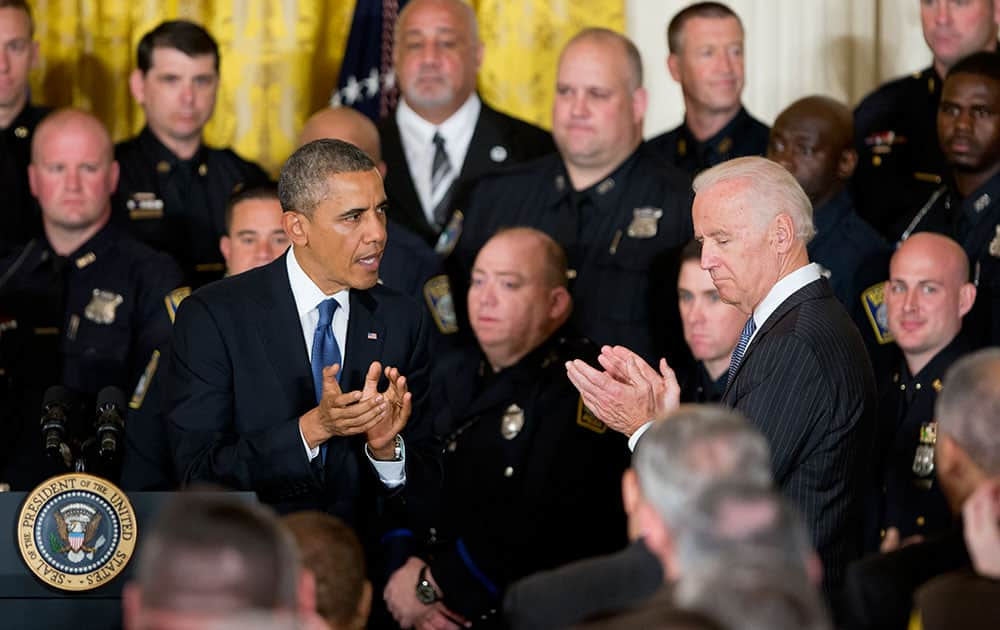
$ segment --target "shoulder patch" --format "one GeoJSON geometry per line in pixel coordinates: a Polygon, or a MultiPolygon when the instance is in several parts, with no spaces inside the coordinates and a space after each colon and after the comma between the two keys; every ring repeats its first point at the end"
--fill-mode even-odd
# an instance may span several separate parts
{"type": "Polygon", "coordinates": [[[446,275],[442,274],[433,277],[425,283],[423,293],[429,309],[440,332],[446,335],[458,332],[458,325],[454,302],[450,289],[450,282],[446,275]]]}
{"type": "Polygon", "coordinates": [[[175,319],[177,309],[182,301],[191,294],[191,287],[181,287],[169,293],[164,299],[165,304],[171,323],[173,323],[175,319]]]}
{"type": "Polygon", "coordinates": [[[576,421],[577,425],[594,432],[598,434],[604,434],[607,430],[607,426],[592,413],[584,404],[581,396],[578,400],[578,411],[576,421]]]}
{"type": "Polygon", "coordinates": [[[884,301],[884,281],[873,285],[863,291],[860,297],[866,315],[871,325],[878,343],[883,345],[893,342],[894,339],[887,326],[887,313],[884,301]]]}

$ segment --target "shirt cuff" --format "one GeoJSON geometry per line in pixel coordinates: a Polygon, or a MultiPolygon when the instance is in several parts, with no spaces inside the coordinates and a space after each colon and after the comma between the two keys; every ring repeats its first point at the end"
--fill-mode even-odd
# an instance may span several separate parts
{"type": "Polygon", "coordinates": [[[653,422],[647,422],[638,428],[630,437],[628,441],[628,446],[630,451],[634,451],[639,440],[646,431],[652,426],[653,422]]]}
{"type": "Polygon", "coordinates": [[[387,461],[377,460],[372,457],[370,450],[366,444],[364,448],[365,455],[371,463],[384,486],[390,489],[396,488],[405,484],[406,480],[405,461],[406,454],[405,443],[400,436],[400,461],[387,461]]]}
{"type": "Polygon", "coordinates": [[[320,452],[319,446],[314,448],[310,448],[308,444],[300,427],[300,435],[307,457],[310,462],[318,456],[320,452]]]}

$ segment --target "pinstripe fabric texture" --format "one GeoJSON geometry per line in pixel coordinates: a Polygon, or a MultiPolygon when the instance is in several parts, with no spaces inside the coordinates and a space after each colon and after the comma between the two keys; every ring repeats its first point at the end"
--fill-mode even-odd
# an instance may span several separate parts
{"type": "Polygon", "coordinates": [[[862,488],[872,480],[870,471],[877,399],[873,373],[859,332],[833,294],[828,282],[822,278],[803,287],[783,302],[760,328],[724,393],[724,402],[745,414],[766,436],[771,448],[775,481],[784,494],[801,510],[824,565],[824,591],[829,594],[839,589],[846,564],[857,557],[860,549],[862,488]]]}

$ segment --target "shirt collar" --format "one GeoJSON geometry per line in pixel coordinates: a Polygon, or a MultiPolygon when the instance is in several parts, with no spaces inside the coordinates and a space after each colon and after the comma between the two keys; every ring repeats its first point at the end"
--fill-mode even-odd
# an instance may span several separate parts
{"type": "MultiPolygon", "coordinates": [[[[779,306],[798,290],[811,283],[821,278],[820,269],[816,263],[810,263],[784,276],[774,285],[762,301],[754,310],[753,314],[754,322],[758,331],[779,306]]],[[[757,335],[755,333],[751,339],[757,335]]]]}
{"type": "Polygon", "coordinates": [[[481,110],[481,102],[477,94],[473,92],[463,105],[447,119],[438,125],[434,125],[421,117],[407,104],[405,98],[400,100],[396,113],[396,121],[402,133],[419,140],[422,145],[429,145],[432,141],[435,132],[439,132],[445,139],[445,145],[451,155],[453,147],[459,146],[459,137],[463,132],[468,131],[470,137],[481,110]]]}
{"type": "Polygon", "coordinates": [[[321,302],[331,297],[337,300],[339,308],[349,315],[349,289],[345,289],[330,296],[325,294],[302,269],[297,260],[295,253],[296,248],[293,244],[286,256],[286,266],[291,289],[297,312],[300,318],[304,315],[316,309],[321,302]]]}
{"type": "Polygon", "coordinates": [[[176,155],[160,141],[147,125],[145,126],[139,134],[138,139],[140,145],[151,158],[160,162],[166,162],[170,167],[183,162],[199,162],[203,161],[204,144],[200,143],[197,152],[188,160],[183,160],[176,155]]]}

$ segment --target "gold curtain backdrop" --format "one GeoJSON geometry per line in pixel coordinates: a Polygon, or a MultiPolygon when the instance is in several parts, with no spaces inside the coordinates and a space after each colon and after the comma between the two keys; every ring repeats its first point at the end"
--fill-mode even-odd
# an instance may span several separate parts
{"type": "MultiPolygon", "coordinates": [[[[309,114],[326,104],[335,85],[354,11],[354,0],[241,0],[225,2],[209,0],[33,0],[32,5],[42,57],[31,79],[33,102],[57,106],[74,105],[94,112],[107,124],[116,142],[137,133],[143,127],[143,115],[128,91],[128,76],[135,66],[135,50],[141,36],[165,19],[184,18],[203,24],[216,38],[221,51],[221,86],[214,116],[206,130],[206,141],[213,146],[230,147],[275,174],[293,148],[300,127],[309,114]]],[[[479,78],[483,96],[492,106],[548,128],[558,52],[567,39],[584,26],[600,25],[624,32],[624,0],[478,0],[472,3],[476,8],[487,53],[479,78]]]]}

